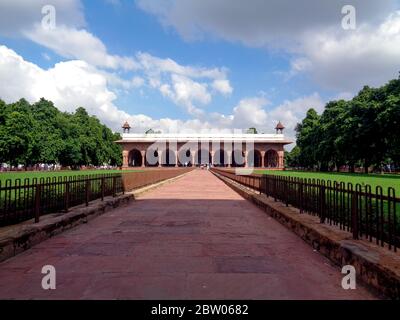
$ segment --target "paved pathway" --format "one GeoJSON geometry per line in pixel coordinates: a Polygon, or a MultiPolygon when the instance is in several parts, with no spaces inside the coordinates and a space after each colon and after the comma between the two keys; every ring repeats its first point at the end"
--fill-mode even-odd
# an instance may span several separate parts
{"type": "Polygon", "coordinates": [[[221,181],[205,170],[196,170],[173,182],[146,193],[131,205],[110,212],[76,228],[48,240],[21,254],[0,264],[0,298],[45,299],[217,299],[367,299],[373,297],[361,287],[356,290],[345,291],[341,287],[341,275],[338,269],[304,242],[252,204],[243,199],[221,181]],[[57,273],[57,290],[46,291],[41,288],[42,265],[55,265],[57,273]]]}

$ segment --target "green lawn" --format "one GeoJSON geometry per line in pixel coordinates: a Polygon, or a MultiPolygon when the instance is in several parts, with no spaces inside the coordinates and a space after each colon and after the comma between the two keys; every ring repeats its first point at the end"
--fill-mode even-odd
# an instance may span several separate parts
{"type": "Polygon", "coordinates": [[[120,173],[131,172],[139,172],[144,170],[123,170],[125,171],[117,170],[83,170],[81,171],[68,170],[64,171],[52,171],[48,172],[40,171],[30,171],[26,172],[22,171],[18,172],[4,172],[0,173],[0,181],[2,186],[5,186],[6,180],[11,179],[13,185],[16,179],[21,179],[21,183],[23,183],[24,179],[27,178],[31,179],[35,178],[39,179],[43,177],[45,178],[50,177],[56,177],[63,176],[61,177],[68,176],[66,177],[73,176],[89,175],[98,174],[120,173]]]}
{"type": "Polygon", "coordinates": [[[298,177],[303,178],[311,178],[343,182],[347,183],[348,182],[353,183],[354,185],[358,183],[362,185],[367,184],[371,185],[372,191],[375,194],[375,187],[380,185],[383,189],[383,193],[387,194],[387,189],[392,186],[396,191],[396,197],[400,197],[400,175],[386,174],[381,174],[341,173],[333,173],[313,172],[291,171],[281,171],[259,170],[254,171],[258,173],[298,177]]]}

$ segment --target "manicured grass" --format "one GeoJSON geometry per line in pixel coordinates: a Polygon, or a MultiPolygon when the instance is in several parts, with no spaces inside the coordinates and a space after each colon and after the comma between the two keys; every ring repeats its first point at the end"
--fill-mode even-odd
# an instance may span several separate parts
{"type": "Polygon", "coordinates": [[[6,180],[11,179],[13,185],[16,179],[20,179],[22,184],[25,178],[29,178],[31,182],[33,178],[38,178],[36,179],[51,177],[77,176],[99,174],[121,173],[130,172],[139,172],[144,170],[123,170],[125,171],[117,170],[67,170],[63,171],[31,171],[23,172],[25,171],[13,172],[1,172],[0,177],[1,185],[4,186],[6,182],[6,180]]]}
{"type": "Polygon", "coordinates": [[[337,173],[315,172],[291,171],[282,171],[260,170],[256,170],[256,173],[263,174],[267,174],[289,176],[311,179],[319,179],[335,181],[348,183],[349,182],[354,184],[354,186],[358,183],[362,185],[367,184],[371,186],[373,194],[374,193],[376,186],[382,186],[384,194],[387,194],[387,189],[392,186],[396,191],[396,197],[400,197],[400,175],[388,174],[377,174],[345,173],[337,173]]]}

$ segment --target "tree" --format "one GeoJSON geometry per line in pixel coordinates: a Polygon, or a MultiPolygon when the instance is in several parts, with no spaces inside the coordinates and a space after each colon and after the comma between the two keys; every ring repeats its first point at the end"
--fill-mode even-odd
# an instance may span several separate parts
{"type": "Polygon", "coordinates": [[[297,145],[289,152],[285,152],[285,162],[287,166],[292,167],[301,167],[301,162],[299,156],[300,158],[301,151],[298,145],[297,145]]]}
{"type": "Polygon", "coordinates": [[[52,102],[42,98],[31,106],[26,100],[22,99],[15,103],[7,104],[0,99],[0,162],[5,162],[14,165],[22,164],[26,166],[41,163],[59,163],[64,166],[78,167],[82,165],[100,165],[105,164],[118,165],[122,164],[122,156],[121,147],[114,142],[121,138],[119,134],[115,134],[95,117],[89,115],[83,107],[77,108],[76,113],[61,113],[52,102]]]}
{"type": "Polygon", "coordinates": [[[345,161],[343,150],[340,149],[338,144],[340,137],[340,126],[338,126],[339,119],[343,116],[347,106],[344,100],[334,101],[328,103],[320,119],[320,141],[317,147],[317,154],[322,168],[326,170],[334,167],[338,170],[345,161]]]}
{"type": "Polygon", "coordinates": [[[246,133],[249,134],[257,134],[258,133],[256,128],[252,127],[248,129],[246,133]]]}
{"type": "Polygon", "coordinates": [[[15,166],[19,164],[22,164],[26,165],[30,163],[30,157],[32,149],[32,132],[33,120],[29,114],[25,114],[17,111],[13,111],[8,115],[4,125],[0,132],[1,133],[0,140],[0,154],[2,154],[2,162],[5,162],[15,166]]]}
{"type": "Polygon", "coordinates": [[[305,119],[300,123],[296,127],[296,132],[297,144],[301,150],[299,156],[299,160],[302,166],[309,168],[313,168],[318,165],[317,149],[316,146],[318,146],[320,137],[319,133],[320,123],[320,117],[315,110],[311,108],[307,112],[305,119]]]}
{"type": "MultiPolygon", "coordinates": [[[[304,120],[296,128],[297,145],[299,149],[296,158],[301,166],[310,168],[317,167],[321,170],[339,169],[341,165],[347,164],[353,172],[356,165],[363,166],[366,173],[371,165],[375,170],[381,169],[388,163],[400,168],[400,79],[395,79],[380,88],[372,88],[365,86],[351,101],[332,101],[327,104],[320,118],[313,108],[309,110],[304,120]]],[[[292,161],[290,154],[287,160],[292,161]]]]}

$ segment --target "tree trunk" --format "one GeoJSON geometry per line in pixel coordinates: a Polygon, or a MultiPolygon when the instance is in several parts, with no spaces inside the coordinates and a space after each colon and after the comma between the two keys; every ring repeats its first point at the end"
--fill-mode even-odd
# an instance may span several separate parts
{"type": "Polygon", "coordinates": [[[368,174],[368,168],[369,168],[367,160],[365,158],[364,165],[364,173],[368,174]]]}

